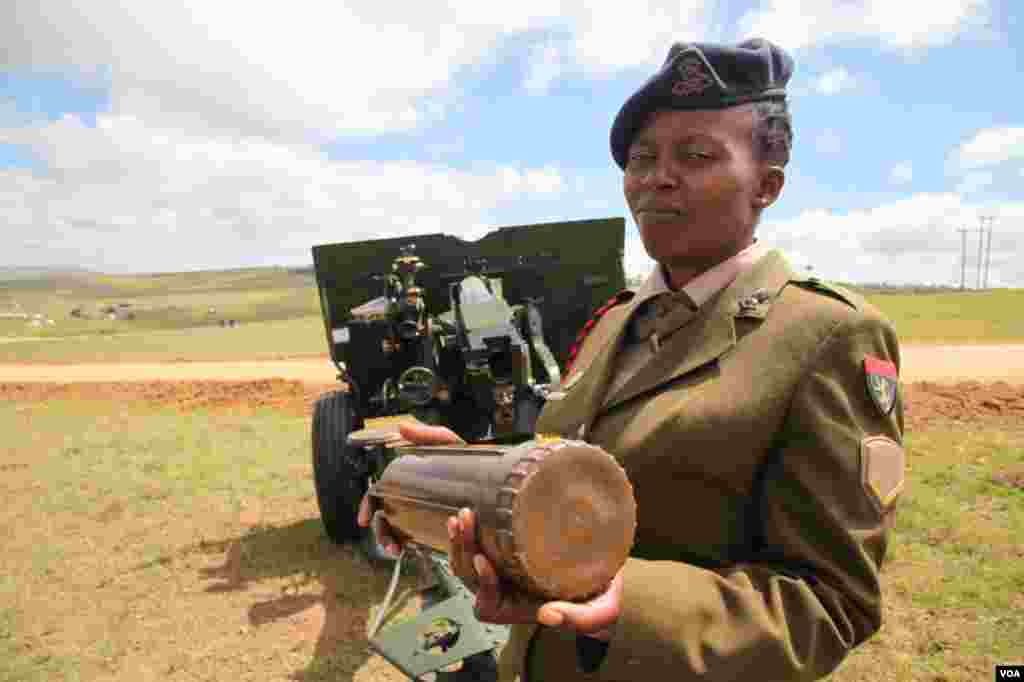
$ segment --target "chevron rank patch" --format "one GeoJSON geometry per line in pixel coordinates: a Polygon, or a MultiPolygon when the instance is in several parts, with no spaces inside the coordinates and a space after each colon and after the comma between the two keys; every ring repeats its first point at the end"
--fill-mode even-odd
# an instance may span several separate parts
{"type": "Polygon", "coordinates": [[[872,401],[883,416],[888,416],[892,411],[897,398],[898,388],[898,378],[896,366],[890,361],[871,356],[866,356],[863,361],[867,391],[872,401]]]}
{"type": "Polygon", "coordinates": [[[876,508],[884,514],[890,510],[903,490],[905,483],[905,452],[899,444],[886,436],[869,436],[862,440],[860,449],[861,463],[861,478],[864,489],[876,508]]]}

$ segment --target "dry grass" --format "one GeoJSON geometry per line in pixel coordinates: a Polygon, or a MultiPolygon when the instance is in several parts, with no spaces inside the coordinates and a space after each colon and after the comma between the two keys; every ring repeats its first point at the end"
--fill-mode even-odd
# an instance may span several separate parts
{"type": "Polygon", "coordinates": [[[887,600],[885,622],[882,633],[853,654],[833,679],[845,682],[855,680],[928,680],[952,682],[992,679],[995,664],[1021,663],[1024,622],[1017,616],[1024,607],[1024,501],[1024,477],[1017,479],[1013,474],[1024,474],[1024,425],[1017,419],[991,418],[981,422],[944,420],[918,429],[910,435],[909,488],[902,500],[884,577],[887,600]]]}
{"type": "Polygon", "coordinates": [[[27,339],[13,341],[0,339],[0,363],[42,363],[53,364],[155,362],[252,360],[280,359],[301,356],[324,355],[328,353],[323,322],[319,315],[287,320],[274,320],[248,323],[232,328],[210,325],[184,329],[142,331],[122,328],[118,333],[27,339]]]}
{"type": "Polygon", "coordinates": [[[982,291],[950,291],[934,293],[867,293],[867,298],[892,320],[903,343],[957,344],[1016,343],[1024,342],[1024,317],[1014,312],[1024,307],[1024,289],[982,291]]]}
{"type": "MultiPolygon", "coordinates": [[[[0,491],[6,503],[0,511],[0,680],[373,680],[400,680],[402,675],[365,649],[365,628],[372,604],[383,596],[388,578],[384,570],[372,568],[349,547],[334,547],[322,534],[312,490],[307,417],[261,408],[242,413],[179,412],[149,404],[57,399],[0,403],[0,491]]],[[[857,651],[834,676],[835,680],[989,680],[995,663],[1019,661],[1024,625],[1016,616],[1024,606],[1024,489],[1024,428],[1017,419],[987,418],[984,422],[944,420],[920,425],[910,436],[910,486],[902,502],[885,575],[887,610],[884,631],[857,651]]]]}
{"type": "Polygon", "coordinates": [[[0,452],[3,469],[0,490],[7,502],[0,514],[5,549],[0,566],[0,680],[245,680],[398,680],[402,677],[366,650],[365,627],[371,604],[383,595],[387,576],[367,565],[350,547],[334,547],[321,532],[310,482],[308,420],[263,412],[242,417],[133,413],[111,416],[112,405],[50,402],[27,404],[0,403],[0,432],[17,434],[0,452]]]}

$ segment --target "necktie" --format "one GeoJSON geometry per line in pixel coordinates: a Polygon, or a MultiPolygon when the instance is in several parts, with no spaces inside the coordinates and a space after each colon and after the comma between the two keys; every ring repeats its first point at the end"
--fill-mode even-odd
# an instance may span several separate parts
{"type": "Polygon", "coordinates": [[[653,352],[658,352],[662,341],[694,318],[697,308],[691,297],[682,290],[675,292],[660,294],[645,302],[633,321],[633,333],[635,342],[649,340],[653,352]]]}

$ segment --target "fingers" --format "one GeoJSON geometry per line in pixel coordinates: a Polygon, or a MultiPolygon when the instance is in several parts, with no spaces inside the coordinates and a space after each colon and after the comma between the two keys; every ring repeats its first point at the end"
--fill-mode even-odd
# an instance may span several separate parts
{"type": "Polygon", "coordinates": [[[371,519],[370,502],[369,494],[364,494],[359,505],[357,516],[357,524],[361,527],[368,527],[371,519]]]}
{"type": "Polygon", "coordinates": [[[389,555],[393,558],[397,557],[401,551],[399,544],[393,536],[391,530],[386,521],[379,511],[373,514],[371,521],[371,526],[374,538],[380,547],[389,555]]]}
{"type": "Polygon", "coordinates": [[[385,552],[396,557],[400,551],[400,547],[394,538],[388,524],[379,511],[372,511],[372,504],[368,492],[361,500],[357,515],[357,524],[362,528],[370,527],[375,540],[385,552]]]}
{"type": "Polygon", "coordinates": [[[477,589],[477,575],[473,565],[473,557],[479,553],[476,542],[475,516],[471,510],[465,508],[460,510],[457,516],[449,518],[447,528],[450,542],[449,553],[450,563],[453,573],[472,589],[477,589]]]}
{"type": "Polygon", "coordinates": [[[475,615],[479,621],[502,624],[535,623],[539,601],[527,597],[507,584],[500,578],[491,562],[480,550],[476,541],[476,516],[470,509],[461,509],[457,515],[448,519],[447,528],[450,542],[449,559],[452,570],[468,587],[476,592],[475,615]]]}
{"type": "Polygon", "coordinates": [[[418,445],[438,445],[465,444],[465,441],[452,431],[445,427],[428,425],[416,422],[403,422],[398,424],[399,433],[405,440],[418,445]]]}
{"type": "Polygon", "coordinates": [[[475,606],[475,613],[478,620],[501,624],[532,624],[537,622],[540,601],[527,595],[505,582],[499,577],[490,561],[482,554],[474,557],[474,565],[479,577],[480,586],[475,606]]]}
{"type": "Polygon", "coordinates": [[[464,508],[455,516],[447,518],[450,568],[468,587],[476,592],[475,614],[479,621],[502,624],[539,623],[552,627],[565,627],[606,641],[611,635],[609,628],[619,619],[623,592],[621,572],[615,576],[606,590],[589,601],[582,603],[555,601],[543,604],[511,587],[501,579],[490,560],[480,550],[476,541],[476,519],[472,510],[464,508]]]}
{"type": "Polygon", "coordinates": [[[602,639],[610,638],[609,629],[618,619],[621,612],[623,587],[621,570],[614,578],[606,590],[589,601],[582,603],[555,601],[544,604],[538,611],[537,620],[543,624],[553,627],[565,627],[575,631],[602,639]]]}

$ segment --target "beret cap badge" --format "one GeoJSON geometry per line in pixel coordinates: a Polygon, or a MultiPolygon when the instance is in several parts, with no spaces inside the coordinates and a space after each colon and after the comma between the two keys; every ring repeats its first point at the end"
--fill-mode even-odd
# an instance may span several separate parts
{"type": "Polygon", "coordinates": [[[610,144],[613,158],[620,168],[625,168],[628,148],[634,136],[644,124],[651,112],[658,110],[715,110],[771,99],[782,100],[786,99],[786,86],[793,72],[794,62],[785,50],[764,39],[752,38],[735,45],[679,42],[672,45],[661,67],[644,82],[624,103],[615,118],[610,133],[610,144]]]}
{"type": "Polygon", "coordinates": [[[700,94],[714,83],[714,79],[707,73],[704,63],[699,58],[689,57],[679,61],[677,68],[681,78],[675,82],[672,87],[673,94],[683,97],[700,94]]]}

